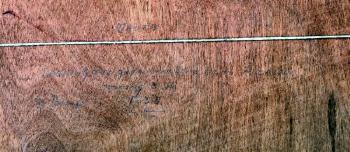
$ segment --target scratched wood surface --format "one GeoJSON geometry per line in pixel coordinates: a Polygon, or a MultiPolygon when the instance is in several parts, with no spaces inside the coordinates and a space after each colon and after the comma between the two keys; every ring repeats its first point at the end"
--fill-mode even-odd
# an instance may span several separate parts
{"type": "MultiPolygon", "coordinates": [[[[321,40],[317,41],[288,41],[224,43],[176,44],[94,46],[71,46],[8,48],[0,48],[0,151],[161,151],[350,151],[350,40],[321,40]]],[[[172,38],[198,38],[342,34],[350,34],[350,2],[345,0],[288,0],[284,1],[270,0],[153,0],[103,0],[84,0],[65,1],[43,0],[30,1],[2,0],[0,4],[0,43],[47,41],[161,39],[172,38]]]]}

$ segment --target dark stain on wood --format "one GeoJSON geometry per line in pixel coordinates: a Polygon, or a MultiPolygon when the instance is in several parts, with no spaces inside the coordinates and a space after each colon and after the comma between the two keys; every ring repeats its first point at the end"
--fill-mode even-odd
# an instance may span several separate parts
{"type": "Polygon", "coordinates": [[[332,93],[329,98],[328,101],[328,123],[329,131],[331,138],[331,140],[332,152],[335,152],[336,149],[335,144],[336,128],[337,128],[336,119],[337,116],[336,111],[336,101],[334,97],[334,93],[332,93]]]}
{"type": "Polygon", "coordinates": [[[3,11],[2,15],[7,15],[16,16],[16,13],[15,12],[11,10],[8,10],[4,12],[3,11]]]}

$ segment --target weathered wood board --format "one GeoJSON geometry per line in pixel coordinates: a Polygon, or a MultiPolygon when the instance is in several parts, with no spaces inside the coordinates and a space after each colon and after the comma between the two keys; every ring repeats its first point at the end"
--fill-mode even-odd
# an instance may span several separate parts
{"type": "MultiPolygon", "coordinates": [[[[350,40],[336,40],[286,41],[219,43],[82,46],[61,46],[0,48],[0,151],[350,151],[350,40]]],[[[43,0],[29,1],[1,0],[0,5],[0,43],[66,41],[125,40],[139,40],[181,38],[205,38],[228,37],[316,35],[350,34],[350,2],[345,0],[214,0],[123,0],[81,0],[67,1],[43,0]]]]}

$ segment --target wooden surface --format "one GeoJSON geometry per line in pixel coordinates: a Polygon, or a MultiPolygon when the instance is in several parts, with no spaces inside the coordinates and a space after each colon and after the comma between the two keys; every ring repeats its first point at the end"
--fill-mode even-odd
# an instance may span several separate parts
{"type": "MultiPolygon", "coordinates": [[[[350,40],[321,40],[317,41],[284,41],[262,42],[177,44],[94,46],[67,46],[12,48],[0,48],[0,151],[7,151],[350,151],[350,40]]],[[[288,0],[284,1],[270,0],[176,0],[124,0],[81,0],[67,1],[45,0],[26,1],[2,0],[0,4],[0,42],[72,41],[83,40],[122,40],[145,39],[234,37],[350,34],[350,2],[345,0],[288,0]]]]}

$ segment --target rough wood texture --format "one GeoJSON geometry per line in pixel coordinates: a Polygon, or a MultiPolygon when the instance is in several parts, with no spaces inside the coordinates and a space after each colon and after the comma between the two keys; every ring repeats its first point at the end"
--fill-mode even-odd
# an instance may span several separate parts
{"type": "MultiPolygon", "coordinates": [[[[350,40],[322,40],[318,41],[300,41],[224,43],[136,45],[104,46],[68,46],[17,48],[0,48],[0,151],[7,151],[266,151],[350,151],[350,72],[350,40]]],[[[287,0],[283,1],[271,0],[153,0],[103,0],[77,0],[67,1],[45,0],[26,1],[2,0],[0,4],[0,42],[99,40],[119,40],[142,39],[267,36],[296,35],[350,34],[350,2],[345,0],[287,0]]]]}

